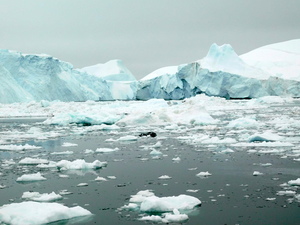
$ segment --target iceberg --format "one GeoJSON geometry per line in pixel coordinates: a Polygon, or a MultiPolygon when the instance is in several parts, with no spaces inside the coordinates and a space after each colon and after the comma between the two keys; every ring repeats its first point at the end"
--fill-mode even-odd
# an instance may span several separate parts
{"type": "Polygon", "coordinates": [[[0,209],[0,222],[7,224],[18,225],[37,225],[49,223],[57,221],[70,219],[78,217],[87,216],[91,216],[92,214],[91,212],[79,206],[77,206],[70,208],[61,204],[57,203],[43,203],[28,201],[29,202],[14,203],[7,205],[2,206],[0,209]]]}
{"type": "Polygon", "coordinates": [[[45,55],[38,55],[24,54],[17,52],[6,50],[0,50],[0,72],[1,76],[0,91],[1,96],[0,101],[2,103],[25,102],[46,100],[51,101],[55,100],[68,101],[76,101],[97,100],[100,98],[105,100],[112,99],[109,88],[106,82],[102,79],[74,69],[70,63],[64,62],[51,56],[45,55]]]}
{"type": "Polygon", "coordinates": [[[229,44],[220,45],[213,44],[204,58],[193,62],[179,65],[164,67],[154,71],[138,81],[121,60],[114,60],[80,69],[74,69],[71,64],[47,55],[24,54],[19,52],[4,50],[0,50],[0,103],[7,103],[39,101],[46,107],[50,101],[58,100],[66,102],[92,100],[96,101],[125,100],[147,100],[155,98],[169,100],[179,100],[191,97],[201,93],[211,96],[223,97],[227,99],[245,99],[269,96],[300,97],[300,39],[264,46],[239,56],[229,44]]]}
{"type": "Polygon", "coordinates": [[[137,88],[137,81],[133,74],[129,70],[124,64],[122,60],[111,60],[104,64],[98,64],[93,66],[85,67],[79,70],[96,77],[98,77],[106,81],[109,88],[111,92],[112,98],[114,100],[131,100],[135,99],[137,88]]]}
{"type": "Polygon", "coordinates": [[[29,192],[24,192],[21,198],[24,199],[39,202],[48,202],[55,201],[63,199],[61,195],[54,193],[56,192],[46,193],[42,194],[38,192],[31,192],[27,191],[29,192]]]}
{"type": "Polygon", "coordinates": [[[56,168],[57,166],[58,170],[87,170],[92,169],[96,170],[101,168],[107,165],[107,162],[100,162],[99,160],[95,160],[95,161],[91,163],[87,163],[85,160],[81,159],[76,159],[78,160],[70,161],[66,160],[62,160],[56,163],[56,168]]]}
{"type": "Polygon", "coordinates": [[[300,73],[298,72],[300,67],[300,54],[299,52],[300,40],[293,40],[288,42],[271,45],[273,49],[271,54],[270,46],[263,47],[248,53],[241,56],[237,55],[231,46],[227,44],[220,46],[213,44],[210,48],[207,56],[200,60],[190,63],[177,66],[166,67],[155,71],[146,76],[140,80],[136,98],[140,100],[145,100],[153,98],[160,98],[168,100],[177,100],[187,98],[204,92],[207,96],[215,96],[224,97],[228,99],[244,98],[256,98],[266,96],[279,96],[300,97],[300,73]],[[267,57],[273,54],[274,52],[274,57],[267,57]],[[269,60],[258,60],[265,58],[269,60]]]}
{"type": "Polygon", "coordinates": [[[136,195],[132,195],[129,201],[129,204],[123,206],[121,209],[130,210],[138,210],[143,215],[147,215],[142,217],[138,220],[146,221],[161,222],[165,223],[176,222],[182,222],[188,220],[188,214],[201,205],[201,201],[197,198],[192,196],[183,194],[176,196],[163,197],[159,197],[155,196],[153,192],[149,190],[142,190],[144,191],[139,191],[136,195]]]}

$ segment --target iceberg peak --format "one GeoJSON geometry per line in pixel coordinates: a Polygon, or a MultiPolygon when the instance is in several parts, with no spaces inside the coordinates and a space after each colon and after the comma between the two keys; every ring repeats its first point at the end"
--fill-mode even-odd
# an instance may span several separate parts
{"type": "Polygon", "coordinates": [[[244,63],[239,57],[234,50],[230,44],[226,44],[219,46],[215,43],[211,45],[211,46],[206,57],[201,60],[200,61],[201,64],[203,68],[206,68],[213,72],[216,71],[221,71],[232,72],[232,70],[243,67],[244,63]]]}
{"type": "Polygon", "coordinates": [[[103,79],[109,81],[136,81],[136,79],[132,73],[130,71],[125,65],[123,61],[119,59],[114,59],[116,60],[111,60],[103,64],[98,64],[82,68],[80,71],[85,72],[91,75],[102,78],[103,79]]]}

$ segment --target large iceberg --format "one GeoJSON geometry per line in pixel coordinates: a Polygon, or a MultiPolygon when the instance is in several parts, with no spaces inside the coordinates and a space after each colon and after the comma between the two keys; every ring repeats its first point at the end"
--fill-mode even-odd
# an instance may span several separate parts
{"type": "Polygon", "coordinates": [[[97,100],[100,98],[105,100],[112,99],[108,85],[103,79],[75,70],[71,64],[59,60],[53,57],[46,55],[34,55],[24,54],[7,50],[0,50],[0,97],[1,95],[0,102],[5,103],[22,102],[46,100],[76,101],[97,100]]]}
{"type": "Polygon", "coordinates": [[[107,100],[146,100],[154,98],[159,98],[168,100],[175,99],[184,99],[202,93],[211,96],[230,98],[255,98],[265,96],[279,96],[300,97],[300,39],[261,47],[243,55],[238,56],[229,44],[219,46],[215,44],[211,46],[207,55],[203,59],[190,63],[158,69],[138,81],[134,77],[121,60],[112,60],[106,63],[75,70],[72,65],[47,55],[36,55],[24,54],[7,50],[0,50],[0,103],[7,103],[37,101],[46,100],[51,101],[55,100],[68,101],[107,100]]]}
{"type": "Polygon", "coordinates": [[[200,93],[204,93],[210,96],[218,96],[228,98],[254,98],[272,95],[298,97],[300,96],[300,73],[298,72],[300,67],[300,54],[299,52],[300,40],[293,40],[293,41],[271,45],[267,47],[255,50],[247,54],[242,55],[241,57],[237,55],[231,46],[227,44],[220,46],[214,44],[211,46],[207,56],[202,59],[192,63],[176,66],[167,67],[154,71],[142,79],[139,84],[137,95],[137,99],[143,100],[152,98],[175,99],[183,99],[200,93]],[[254,60],[265,57],[269,60],[254,60]],[[274,57],[268,58],[270,54],[274,54],[274,57]],[[287,48],[292,50],[288,52],[287,48]],[[273,50],[269,50],[272,46],[273,50]]]}
{"type": "Polygon", "coordinates": [[[117,100],[132,100],[136,98],[137,86],[137,81],[133,74],[129,70],[124,64],[122,60],[111,60],[104,64],[99,64],[87,67],[85,67],[80,70],[94,76],[99,77],[106,81],[106,82],[109,87],[111,93],[112,99],[117,100]]]}

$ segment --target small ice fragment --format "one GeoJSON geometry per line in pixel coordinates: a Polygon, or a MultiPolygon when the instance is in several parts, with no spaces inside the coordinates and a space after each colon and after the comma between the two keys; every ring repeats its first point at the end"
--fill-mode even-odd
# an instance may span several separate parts
{"type": "Polygon", "coordinates": [[[157,178],[160,179],[170,179],[173,178],[167,175],[163,175],[157,178]]]}
{"type": "Polygon", "coordinates": [[[99,175],[96,179],[95,177],[95,181],[107,181],[107,179],[103,177],[99,177],[99,175]]]}
{"type": "Polygon", "coordinates": [[[88,186],[88,183],[81,183],[77,184],[77,187],[81,187],[88,186]]]}
{"type": "Polygon", "coordinates": [[[264,174],[258,171],[254,171],[253,174],[253,176],[259,176],[264,174]]]}
{"type": "Polygon", "coordinates": [[[201,172],[197,174],[196,175],[196,176],[201,177],[207,177],[213,175],[207,171],[205,172],[201,172]]]}
{"type": "Polygon", "coordinates": [[[64,142],[62,145],[62,147],[75,147],[79,145],[75,143],[74,143],[64,142]]]}

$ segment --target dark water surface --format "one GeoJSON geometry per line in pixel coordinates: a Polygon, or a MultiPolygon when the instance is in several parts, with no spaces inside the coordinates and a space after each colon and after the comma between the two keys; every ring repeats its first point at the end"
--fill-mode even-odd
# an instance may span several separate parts
{"type": "MultiPolygon", "coordinates": [[[[0,191],[0,205],[23,201],[21,197],[24,191],[36,191],[42,193],[58,192],[65,189],[73,193],[65,196],[60,202],[68,206],[78,205],[87,209],[95,215],[90,218],[82,218],[85,220],[61,221],[53,224],[125,224],[152,224],[152,222],[145,222],[139,221],[139,213],[118,209],[128,203],[130,196],[135,194],[139,191],[150,189],[159,197],[187,194],[199,198],[202,202],[202,206],[196,209],[189,215],[189,220],[183,224],[193,225],[208,224],[236,224],[251,225],[282,224],[293,225],[300,224],[300,203],[296,201],[288,202],[288,196],[277,196],[277,192],[283,190],[280,184],[296,179],[300,177],[299,163],[291,158],[282,158],[278,155],[260,154],[250,154],[246,152],[252,147],[229,147],[236,152],[228,154],[219,154],[218,149],[225,149],[226,145],[218,144],[213,148],[206,146],[194,146],[181,142],[177,137],[202,132],[209,132],[220,137],[226,135],[226,130],[208,131],[193,129],[180,133],[173,133],[158,129],[156,138],[144,137],[132,142],[106,142],[107,138],[117,139],[128,134],[138,136],[138,131],[124,129],[116,132],[102,131],[80,135],[69,133],[64,137],[42,141],[32,140],[27,143],[44,147],[40,150],[25,151],[21,153],[4,151],[0,152],[0,160],[12,159],[16,162],[25,157],[37,155],[41,158],[57,161],[64,159],[70,160],[81,159],[91,162],[97,159],[108,162],[108,166],[99,170],[77,171],[64,171],[60,172],[55,169],[38,169],[34,166],[22,166],[17,163],[9,166],[0,168],[2,175],[0,184],[8,186],[0,191]],[[39,171],[48,179],[41,182],[17,183],[16,179],[25,173],[35,173],[39,171]],[[158,159],[152,159],[149,150],[144,150],[142,145],[153,145],[160,141],[162,145],[158,150],[164,154],[158,159]],[[100,147],[119,148],[119,151],[103,154],[99,153],[85,154],[84,149],[90,149],[94,150],[100,147]],[[94,181],[97,176],[106,177],[111,175],[117,178],[99,182],[94,181]],[[197,177],[196,174],[203,171],[208,171],[213,175],[206,178],[197,177]],[[70,155],[51,155],[50,152],[75,151],[70,155]],[[78,147],[61,147],[64,142],[77,143],[78,147]],[[157,179],[164,174],[173,178],[166,180],[157,179]],[[261,171],[263,176],[253,176],[254,171],[261,171]],[[172,159],[178,156],[182,159],[177,164],[172,159]],[[261,163],[273,163],[268,167],[259,165],[261,163]],[[80,183],[89,183],[84,187],[76,187],[80,183]],[[189,189],[199,191],[194,193],[185,191],[189,189]],[[266,198],[277,198],[273,201],[267,201],[266,198]],[[58,175],[70,175],[64,179],[58,175]]],[[[33,126],[42,126],[37,123],[33,126]]],[[[267,115],[263,113],[257,115],[267,115]]]]}

